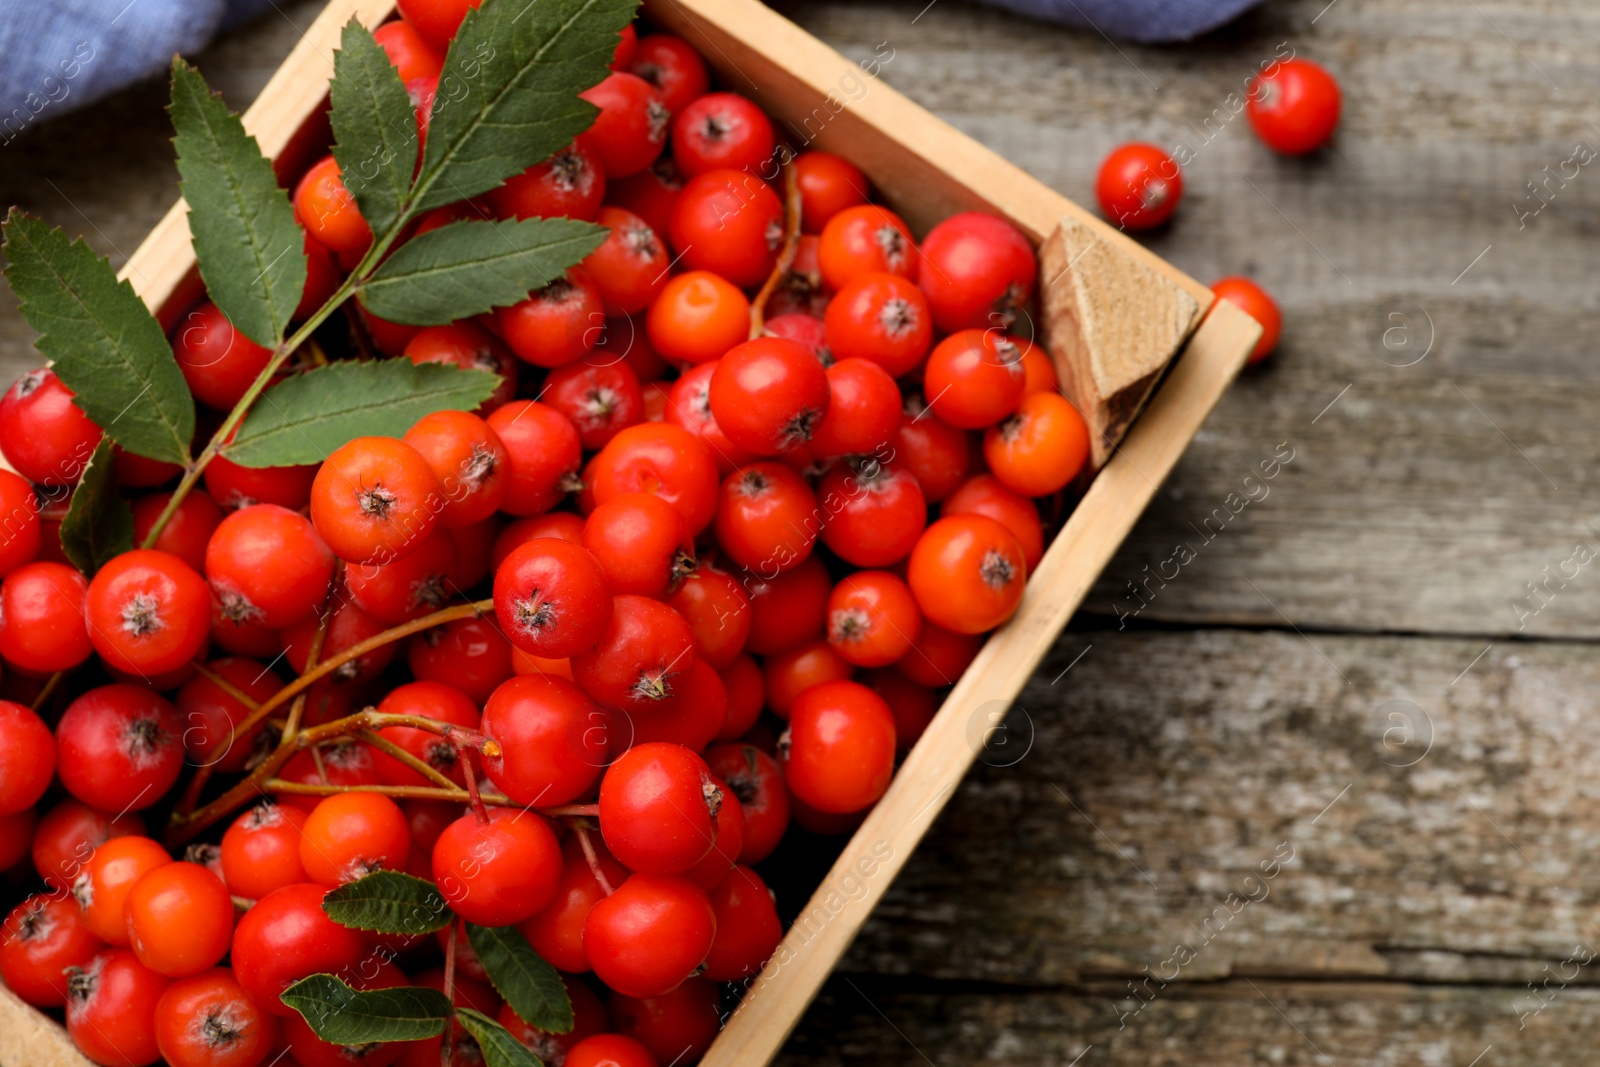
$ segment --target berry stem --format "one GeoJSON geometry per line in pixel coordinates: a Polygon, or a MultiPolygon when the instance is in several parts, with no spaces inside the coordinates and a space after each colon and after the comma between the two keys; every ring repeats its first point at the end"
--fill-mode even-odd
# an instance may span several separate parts
{"type": "MultiPolygon", "coordinates": [[[[470,804],[480,823],[486,824],[490,821],[484,802],[479,792],[476,775],[472,765],[472,753],[470,745],[457,743],[456,748],[463,772],[470,804]]],[[[446,739],[454,743],[453,732],[447,728],[446,739]]]]}
{"type": "Polygon", "coordinates": [[[56,671],[48,679],[41,688],[39,692],[30,704],[31,710],[37,711],[44,705],[59,686],[66,671],[56,671]]]}
{"type": "Polygon", "coordinates": [[[370,729],[362,729],[357,732],[356,736],[403,763],[441,788],[456,788],[454,781],[440,772],[430,764],[370,729]]]}
{"type": "MultiPolygon", "coordinates": [[[[458,939],[465,936],[464,922],[457,915],[452,921],[450,935],[446,941],[444,971],[442,984],[444,996],[453,1009],[455,1004],[454,988],[458,939]]],[[[452,1042],[455,1023],[453,1016],[446,1024],[440,1047],[440,1067],[450,1067],[452,1059],[452,1042]]]]}
{"type": "MultiPolygon", "coordinates": [[[[210,681],[230,697],[246,707],[250,711],[255,711],[259,706],[257,701],[224,677],[204,664],[195,661],[190,664],[196,673],[210,681]]],[[[226,752],[237,739],[231,729],[224,750],[226,752]]]]}
{"type": "Polygon", "coordinates": [[[608,897],[616,891],[607,878],[599,862],[599,858],[589,834],[588,828],[582,825],[574,825],[574,830],[586,860],[596,881],[608,897]]]}
{"type": "Polygon", "coordinates": [[[338,652],[324,661],[308,667],[302,675],[262,703],[256,712],[241,722],[238,729],[245,732],[258,721],[343,665],[379,648],[426,629],[460,619],[480,617],[493,609],[493,598],[451,606],[414,620],[391,628],[338,652]]]}
{"type": "Polygon", "coordinates": [[[750,304],[750,340],[763,336],[766,304],[794,263],[801,233],[801,198],[796,171],[792,162],[783,166],[785,210],[783,242],[774,268],[750,304]]]}

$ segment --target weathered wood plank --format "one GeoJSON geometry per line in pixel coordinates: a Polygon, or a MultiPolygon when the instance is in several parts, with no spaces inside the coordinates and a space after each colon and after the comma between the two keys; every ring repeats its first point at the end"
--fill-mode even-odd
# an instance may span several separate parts
{"type": "Polygon", "coordinates": [[[1362,983],[1287,983],[1239,980],[1169,992],[1150,1001],[1135,1017],[1113,994],[1091,991],[1031,991],[1001,998],[985,992],[905,991],[860,975],[840,975],[830,984],[778,1063],[784,1067],[871,1064],[875,1067],[926,1067],[930,1064],[990,1064],[1002,1067],[1188,1067],[1198,1064],[1269,1064],[1275,1067],[1329,1067],[1351,1063],[1379,1067],[1504,1067],[1508,1064],[1576,1064],[1593,1062],[1594,1033],[1600,1025],[1600,991],[1567,988],[1551,995],[1543,1012],[1525,1017],[1532,994],[1502,989],[1417,987],[1362,983]]]}
{"type": "Polygon", "coordinates": [[[1079,631],[1065,636],[1012,711],[1006,742],[985,754],[847,956],[845,969],[943,980],[1036,986],[1142,976],[1146,967],[1176,982],[1210,981],[1232,975],[1522,983],[1584,943],[1600,954],[1593,857],[1600,853],[1600,788],[1590,770],[1600,758],[1600,734],[1587,728],[1600,697],[1600,663],[1585,646],[1564,643],[1500,644],[1459,640],[1217,631],[1182,633],[1079,631]]]}

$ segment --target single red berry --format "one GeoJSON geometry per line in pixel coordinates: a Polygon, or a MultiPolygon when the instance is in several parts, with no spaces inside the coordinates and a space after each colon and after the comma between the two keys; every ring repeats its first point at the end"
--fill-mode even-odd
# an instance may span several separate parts
{"type": "Polygon", "coordinates": [[[612,610],[611,595],[602,563],[586,548],[553,538],[536,538],[518,547],[496,568],[494,595],[496,612],[501,628],[514,645],[536,655],[558,659],[573,656],[592,647],[604,631],[612,610]]]}
{"type": "Polygon", "coordinates": [[[470,812],[446,827],[432,850],[432,877],[456,915],[480,926],[506,926],[523,922],[544,909],[555,899],[562,871],[561,848],[543,816],[511,808],[492,809],[486,823],[470,812]]]}
{"type": "Polygon", "coordinates": [[[176,781],[183,765],[182,724],[173,705],[143,685],[118,683],[89,690],[72,702],[57,723],[58,771],[62,783],[73,796],[94,807],[114,812],[145,809],[160,800],[176,781]]]}
{"type": "Polygon", "coordinates": [[[0,815],[12,815],[33,807],[48,788],[56,766],[56,743],[50,729],[38,715],[26,706],[6,700],[0,700],[0,815]]]}
{"type": "Polygon", "coordinates": [[[693,634],[697,658],[721,672],[740,656],[751,628],[751,614],[749,598],[740,583],[733,576],[708,566],[702,566],[684,578],[669,603],[688,623],[693,634]]]}
{"type": "MultiPolygon", "coordinates": [[[[152,547],[182,559],[197,571],[204,573],[206,550],[211,537],[224,516],[221,510],[209,496],[203,493],[189,493],[178,505],[152,547]]],[[[130,502],[134,525],[133,544],[142,544],[171,499],[172,493],[162,492],[140,496],[130,502]]]]}
{"type": "Polygon", "coordinates": [[[162,675],[184,666],[200,652],[209,638],[210,593],[204,579],[180,558],[155,550],[136,549],[117,556],[99,570],[89,585],[84,600],[91,641],[106,664],[114,670],[145,676],[162,675]]]}
{"type": "Polygon", "coordinates": [[[763,665],[763,683],[767,708],[780,719],[788,719],[796,697],[812,687],[827,682],[848,680],[854,677],[857,667],[846,659],[825,639],[817,638],[765,658],[763,665]]]}
{"type": "Polygon", "coordinates": [[[864,173],[853,164],[839,156],[823,151],[807,151],[799,154],[792,163],[802,200],[802,232],[819,235],[827,222],[841,211],[865,204],[868,198],[868,184],[864,173]]]}
{"type": "Polygon", "coordinates": [[[399,0],[397,6],[402,17],[436,53],[445,54],[451,41],[462,23],[468,10],[479,6],[483,0],[399,0]]]}
{"type": "Polygon", "coordinates": [[[689,270],[668,280],[648,310],[645,322],[650,343],[663,358],[680,363],[697,364],[719,359],[730,349],[748,338],[750,326],[750,302],[736,285],[710,270],[689,270]]]}
{"type": "Polygon", "coordinates": [[[772,575],[788,570],[809,558],[825,517],[812,490],[803,477],[781,462],[755,463],[729,475],[723,482],[714,528],[719,547],[735,563],[760,575],[772,575]]]}
{"type": "Polygon", "coordinates": [[[778,947],[783,931],[771,891],[757,873],[747,866],[738,866],[716,887],[710,891],[709,898],[717,919],[716,935],[705,962],[704,977],[716,981],[736,981],[750,977],[759,972],[778,947]]]}
{"type": "Polygon", "coordinates": [[[697,565],[692,534],[682,513],[670,503],[648,492],[621,493],[597,504],[585,522],[583,543],[603,570],[605,585],[615,594],[627,593],[659,598],[667,597],[697,565]]]}
{"type": "Polygon", "coordinates": [[[943,500],[961,484],[974,462],[972,434],[942,421],[923,405],[919,395],[916,399],[919,410],[905,412],[892,444],[895,459],[913,473],[928,503],[937,503],[943,500]]]}
{"type": "Polygon", "coordinates": [[[81,966],[68,968],[68,996],[65,1015],[67,1031],[80,1051],[103,1067],[140,1067],[154,1062],[161,1056],[154,1035],[156,1006],[169,981],[143,965],[129,949],[106,948],[81,966]]]}
{"type": "Polygon", "coordinates": [[[226,619],[234,623],[256,622],[271,629],[284,629],[314,616],[326,599],[334,565],[334,555],[311,522],[298,513],[274,504],[260,504],[242,508],[222,520],[206,547],[205,572],[226,619]]]}
{"type": "Polygon", "coordinates": [[[949,630],[925,618],[921,633],[911,649],[893,668],[912,682],[934,688],[952,685],[973,661],[984,642],[982,635],[949,630]]]}
{"type": "Polygon", "coordinates": [[[206,663],[206,673],[198,673],[182,685],[173,701],[184,728],[182,740],[189,761],[228,773],[240,772],[256,751],[266,723],[259,724],[248,734],[236,734],[236,728],[250,713],[249,707],[235,696],[237,692],[258,703],[274,695],[284,684],[269,668],[254,660],[226,656],[206,663]]]}
{"type": "Polygon", "coordinates": [[[1275,63],[1257,79],[1252,80],[1245,109],[1255,133],[1272,149],[1285,155],[1300,155],[1312,152],[1326,143],[1338,124],[1342,102],[1339,84],[1325,68],[1306,59],[1291,59],[1275,63]]]}
{"type": "Polygon", "coordinates": [[[511,515],[537,515],[554,507],[577,484],[577,471],[582,459],[580,437],[574,425],[555,408],[535,401],[516,400],[503,406],[490,415],[487,421],[506,447],[509,467],[506,494],[501,508],[511,515]]]}
{"type": "Polygon", "coordinates": [[[279,1037],[278,1021],[254,1005],[230,969],[217,968],[171,983],[157,1002],[154,1024],[156,1041],[162,1057],[170,1067],[255,1067],[266,1062],[279,1037]]]}
{"type": "Polygon", "coordinates": [[[594,905],[585,922],[584,939],[596,976],[609,987],[627,996],[644,997],[663,995],[680,985],[703,961],[715,936],[715,916],[704,891],[684,877],[639,873],[629,878],[616,891],[594,905]]]}
{"type": "Polygon", "coordinates": [[[853,455],[885,454],[897,432],[902,418],[902,395],[890,373],[878,362],[855,358],[842,358],[826,370],[830,398],[828,413],[815,430],[810,446],[811,453],[819,458],[853,455]]]}
{"type": "Polygon", "coordinates": [[[911,681],[895,669],[885,668],[864,672],[858,680],[883,698],[889,706],[894,719],[897,751],[902,754],[907,753],[920,737],[939,709],[941,702],[940,696],[930,688],[911,681]]]}
{"type": "Polygon", "coordinates": [[[384,563],[352,564],[347,567],[344,577],[349,596],[367,615],[383,623],[395,625],[419,618],[443,607],[460,591],[458,554],[454,542],[444,529],[434,529],[402,557],[384,563]]]}
{"type": "Polygon", "coordinates": [[[164,865],[144,874],[131,888],[123,906],[130,945],[140,962],[155,972],[168,977],[188,977],[215,966],[229,950],[234,922],[234,907],[228,891],[218,876],[199,863],[181,862],[164,865]]]}
{"type": "Polygon", "coordinates": [[[41,527],[36,496],[32,485],[12,471],[0,469],[0,579],[21,566],[32,561],[38,554],[41,546],[41,527]]]}
{"type": "Polygon", "coordinates": [[[608,178],[623,178],[645,170],[655,161],[665,147],[671,115],[655,86],[634,74],[614,71],[598,84],[579,95],[600,109],[593,125],[578,138],[578,143],[596,153],[608,178]]]}
{"type": "Polygon", "coordinates": [[[656,423],[634,425],[618,433],[595,457],[587,476],[596,506],[627,493],[648,493],[659,497],[681,512],[692,535],[699,535],[711,522],[716,506],[717,478],[715,461],[705,442],[681,426],[656,423]]]}
{"type": "Polygon", "coordinates": [[[299,844],[308,813],[298,808],[278,805],[270,800],[263,800],[239,815],[222,837],[220,857],[224,881],[232,895],[251,900],[258,900],[285,886],[302,883],[308,880],[299,858],[299,844]]]}
{"type": "Polygon", "coordinates": [[[926,294],[936,328],[947,333],[970,328],[1009,328],[1032,295],[1038,270],[1035,252],[1026,237],[1007,220],[981,212],[962,212],[945,219],[930,230],[920,248],[922,259],[917,282],[926,294]]]}
{"type": "Polygon", "coordinates": [[[759,175],[764,165],[769,166],[775,147],[775,133],[771,122],[758,106],[749,100],[734,93],[720,92],[700,95],[677,113],[673,123],[673,155],[679,170],[687,177],[692,178],[715,169],[729,169],[759,175]]]}
{"type": "Polygon", "coordinates": [[[311,812],[302,832],[299,858],[310,880],[326,886],[333,886],[358,879],[378,869],[401,870],[405,868],[410,849],[409,825],[399,807],[388,797],[373,793],[349,792],[324,797],[311,812]]]}
{"type": "Polygon", "coordinates": [[[595,646],[571,658],[573,677],[582,690],[601,705],[617,710],[643,713],[674,694],[675,679],[695,662],[692,633],[683,618],[669,606],[645,597],[627,594],[614,597],[611,617],[595,646]]]}
{"type": "Polygon", "coordinates": [[[619,1034],[598,1034],[584,1039],[573,1045],[567,1052],[563,1062],[569,1067],[658,1067],[658,1060],[643,1044],[632,1038],[619,1034]]]}
{"type": "Polygon", "coordinates": [[[990,469],[1001,482],[1016,493],[1029,497],[1044,497],[1060,491],[1073,481],[1089,460],[1090,438],[1086,423],[1069,401],[1059,393],[1054,391],[1024,394],[1015,413],[986,430],[983,445],[985,458],[990,469]]]}
{"type": "Polygon", "coordinates": [[[481,731],[499,745],[502,754],[483,760],[485,773],[501,791],[518,804],[548,806],[568,803],[583,795],[598,777],[606,759],[607,735],[604,716],[598,706],[571,680],[539,674],[515,675],[499,687],[485,704],[481,731]]]}
{"type": "Polygon", "coordinates": [[[341,558],[353,563],[390,563],[419,547],[436,522],[444,500],[442,488],[428,461],[407,443],[388,437],[357,437],[333,452],[318,470],[312,491],[310,516],[324,542],[341,558]]]}
{"type": "Polygon", "coordinates": [[[1155,228],[1170,219],[1183,196],[1183,179],[1179,166],[1167,153],[1155,145],[1144,143],[1129,143],[1114,149],[1103,162],[1096,181],[1096,195],[1103,213],[1120,228],[1137,231],[1155,228]]]}
{"type": "Polygon", "coordinates": [[[489,198],[497,213],[504,218],[544,218],[565,217],[585,221],[596,221],[608,187],[607,175],[602,166],[601,159],[593,147],[581,142],[559,150],[547,160],[529,168],[490,193],[489,198]]]}
{"type": "Polygon", "coordinates": [[[601,783],[599,803],[601,830],[613,855],[631,870],[654,874],[678,874],[688,871],[711,849],[716,838],[722,795],[703,760],[690,749],[671,743],[645,743],[628,750],[608,769],[601,783]]]}
{"type": "Polygon", "coordinates": [[[765,701],[765,686],[761,669],[749,653],[742,653],[720,672],[728,702],[723,727],[714,740],[727,741],[743,738],[757,722],[765,701]]]}
{"type": "Polygon", "coordinates": [[[537,367],[554,368],[577,360],[592,348],[602,330],[605,316],[601,291],[587,271],[579,265],[569,269],[566,275],[531,293],[528,298],[514,305],[496,309],[496,322],[507,344],[518,358],[537,367]]]}
{"type": "Polygon", "coordinates": [[[456,619],[425,631],[413,637],[407,648],[407,660],[412,674],[417,680],[444,682],[459,690],[476,704],[481,705],[499,685],[512,676],[510,643],[493,619],[456,619]]]}
{"type": "Polygon", "coordinates": [[[750,653],[764,656],[788,649],[824,633],[827,603],[833,583],[825,566],[813,556],[778,574],[768,570],[748,572],[743,583],[751,599],[752,619],[751,632],[745,646],[750,653]]]}
{"type": "Polygon", "coordinates": [[[582,262],[601,292],[604,309],[611,316],[627,315],[645,311],[667,281],[671,257],[662,238],[639,216],[623,208],[602,207],[597,221],[610,231],[605,241],[582,262]]]}
{"type": "Polygon", "coordinates": [[[354,267],[371,244],[373,235],[343,179],[339,165],[330,154],[312,166],[301,179],[294,191],[293,200],[296,217],[310,235],[333,252],[344,267],[354,267]]]}
{"type": "Polygon", "coordinates": [[[898,464],[882,464],[873,457],[836,464],[820,481],[817,494],[825,515],[820,538],[836,555],[859,567],[889,567],[907,556],[926,525],[926,500],[914,475],[898,464]]]}
{"type": "Polygon", "coordinates": [[[551,371],[545,382],[544,401],[566,416],[578,431],[582,446],[588,450],[601,450],[622,430],[644,421],[644,399],[638,376],[625,360],[611,360],[608,354],[592,353],[582,359],[551,371]]]}
{"type": "Polygon", "coordinates": [[[675,201],[667,235],[684,269],[713,271],[739,287],[749,289],[761,285],[772,272],[783,237],[783,204],[770,186],[752,171],[721,168],[704,171],[691,178],[675,201]]]}
{"type": "Polygon", "coordinates": [[[858,666],[879,667],[894,663],[910,650],[921,630],[922,616],[911,590],[901,578],[891,572],[866,570],[847,575],[835,587],[828,604],[828,642],[841,657],[858,666]]]}
{"type": "Polygon", "coordinates": [[[824,322],[824,334],[829,351],[835,359],[859,358],[878,364],[893,378],[913,372],[927,354],[932,343],[933,317],[924,291],[906,277],[874,271],[857,276],[835,295],[828,305],[824,322]]]}
{"type": "Polygon", "coordinates": [[[880,205],[864,204],[841,210],[830,219],[820,232],[817,254],[821,275],[829,289],[842,290],[851,282],[868,273],[888,273],[915,280],[918,276],[918,257],[914,239],[908,226],[897,214],[880,205]]]}
{"type": "Polygon", "coordinates": [[[194,397],[213,409],[225,412],[237,404],[272,358],[272,352],[238,331],[215,303],[205,301],[187,314],[174,330],[172,342],[174,356],[194,397]]]}
{"type": "Polygon", "coordinates": [[[10,912],[0,930],[0,978],[9,990],[28,1003],[41,1008],[61,1007],[66,1003],[68,991],[67,969],[84,966],[103,945],[88,928],[82,912],[74,899],[60,894],[37,894],[29,897],[10,912]]]}
{"type": "Polygon", "coordinates": [[[450,529],[482,522],[498,511],[505,495],[507,483],[507,451],[499,437],[482,418],[467,412],[446,410],[425,415],[402,436],[402,441],[417,450],[431,467],[443,491],[443,505],[439,517],[439,524],[450,529]]]}
{"type": "MultiPolygon", "coordinates": [[[[378,713],[413,716],[470,730],[478,730],[481,716],[478,708],[465,694],[449,685],[434,681],[414,681],[392,689],[377,706],[378,713]]],[[[419,727],[401,725],[383,727],[378,735],[465,787],[465,776],[461,755],[453,741],[437,732],[419,727]]],[[[432,785],[421,774],[386,752],[376,751],[374,757],[381,779],[392,785],[432,785]]]]}
{"type": "Polygon", "coordinates": [[[734,444],[756,455],[776,455],[808,441],[829,410],[828,374],[814,356],[796,342],[764,337],[735,346],[721,359],[710,384],[709,401],[718,424],[734,444]]]}
{"type": "Polygon", "coordinates": [[[0,452],[19,475],[34,483],[51,487],[76,484],[102,436],[102,431],[73,402],[74,395],[52,370],[44,368],[21,375],[0,398],[0,452]]]}
{"type": "Polygon", "coordinates": [[[705,64],[694,47],[681,38],[669,34],[657,33],[640,38],[625,68],[643,79],[656,89],[664,105],[672,115],[680,115],[690,103],[707,92],[709,87],[709,75],[705,64]]]}
{"type": "Polygon", "coordinates": [[[876,802],[887,788],[893,772],[895,748],[894,719],[885,701],[871,690],[853,681],[835,681],[812,687],[799,695],[792,707],[785,739],[779,743],[784,753],[784,778],[794,796],[819,811],[830,814],[845,814],[860,811],[876,802]]]}
{"type": "Polygon", "coordinates": [[[990,330],[969,329],[950,335],[938,344],[928,358],[924,373],[924,387],[931,412],[950,425],[966,429],[985,427],[1014,413],[1024,396],[1026,380],[1022,359],[1023,351],[1032,343],[990,330]]]}
{"type": "Polygon", "coordinates": [[[235,464],[224,455],[216,455],[206,468],[205,485],[207,494],[222,510],[229,511],[257,504],[274,504],[295,512],[304,508],[310,500],[311,489],[318,469],[316,465],[303,465],[282,467],[250,468],[235,464]]]}
{"type": "Polygon", "coordinates": [[[402,18],[385,24],[373,30],[373,37],[384,50],[393,66],[397,69],[404,83],[418,78],[438,77],[442,71],[443,57],[417,31],[409,22],[402,18]]]}
{"type": "Polygon", "coordinates": [[[961,633],[976,634],[996,627],[1011,617],[1022,600],[1027,574],[1022,548],[1014,535],[1000,523],[984,515],[970,514],[944,517],[926,529],[912,551],[907,569],[907,580],[925,617],[935,624],[961,633]]]}

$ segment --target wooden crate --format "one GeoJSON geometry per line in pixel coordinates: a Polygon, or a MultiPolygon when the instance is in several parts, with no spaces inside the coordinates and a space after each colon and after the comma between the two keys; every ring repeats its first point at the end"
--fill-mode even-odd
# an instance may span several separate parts
{"type": "MultiPolygon", "coordinates": [[[[979,754],[987,731],[1023,686],[1246,359],[1261,330],[1255,322],[1226,302],[1210,310],[1211,292],[1100,220],[892,90],[868,61],[852,62],[755,0],[643,0],[643,17],[695,44],[727,88],[758,100],[797,150],[813,146],[845,156],[865,170],[881,197],[920,234],[953,211],[980,209],[1010,218],[1041,250],[1039,331],[1069,383],[1066,353],[1077,353],[1075,364],[1114,371],[1119,363],[1176,356],[1114,454],[1099,472],[1035,570],[1018,614],[988,640],[898,771],[888,791],[848,842],[767,967],[754,979],[703,1063],[709,1067],[754,1067],[771,1061],[831,970],[979,754]]],[[[395,0],[332,0],[243,118],[286,180],[327,149],[324,106],[340,29],[352,15],[374,27],[392,14],[395,0]]],[[[121,272],[169,326],[201,292],[181,200],[152,231],[121,272]]],[[[0,987],[0,1067],[89,1067],[60,1026],[0,987]]],[[[1131,419],[1149,382],[1137,382],[1125,402],[1131,419]]]]}

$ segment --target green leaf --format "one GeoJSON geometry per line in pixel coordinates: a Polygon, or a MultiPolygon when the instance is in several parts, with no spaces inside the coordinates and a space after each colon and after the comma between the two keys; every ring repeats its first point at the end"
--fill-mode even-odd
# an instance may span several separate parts
{"type": "Polygon", "coordinates": [[[396,871],[380,870],[333,889],[324,897],[322,908],[336,922],[346,927],[383,933],[419,935],[434,932],[447,926],[454,916],[434,883],[396,871]]]}
{"type": "Polygon", "coordinates": [[[331,104],[330,120],[336,141],[332,149],[344,183],[356,199],[358,207],[374,233],[385,233],[398,217],[416,169],[419,137],[414,110],[399,73],[371,33],[353,18],[343,31],[330,90],[331,104]]]}
{"type": "Polygon", "coordinates": [[[181,59],[173,58],[171,113],[183,196],[190,207],[189,222],[200,272],[210,297],[239,331],[266,348],[278,345],[301,298],[307,272],[303,233],[295,218],[287,193],[278,185],[271,163],[263,156],[254,137],[245,134],[242,123],[208,87],[200,74],[181,59]]]}
{"type": "Polygon", "coordinates": [[[114,448],[110,439],[103,437],[85,467],[74,491],[59,530],[61,549],[75,567],[90,577],[109,560],[133,547],[133,520],[130,506],[118,491],[114,467],[114,448]]]}
{"type": "Polygon", "coordinates": [[[552,283],[596,248],[608,235],[605,227],[564,218],[523,220],[459,221],[413,238],[390,255],[361,290],[362,303],[368,312],[393,322],[414,325],[440,325],[522,301],[530,292],[552,283]]]}
{"type": "Polygon", "coordinates": [[[248,468],[316,464],[353,438],[361,436],[402,436],[420,417],[443,409],[472,410],[493,394],[500,380],[496,374],[435,363],[419,364],[401,358],[374,362],[340,361],[291,377],[264,392],[222,453],[232,461],[248,468]]]}
{"type": "Polygon", "coordinates": [[[470,943],[496,989],[522,1020],[535,1028],[553,1033],[567,1033],[574,1027],[574,1015],[566,987],[556,969],[537,954],[522,933],[515,927],[483,927],[468,923],[467,930],[470,943]]]}
{"type": "Polygon", "coordinates": [[[314,974],[291,985],[280,996],[281,1001],[299,1013],[318,1037],[338,1045],[349,1046],[381,1042],[417,1040],[442,1034],[452,1009],[449,1001],[442,992],[430,988],[400,987],[359,992],[331,974],[314,974]]]}
{"type": "Polygon", "coordinates": [[[194,427],[194,406],[185,381],[160,326],[128,283],[118,280],[108,261],[95,255],[81,240],[71,242],[62,231],[13,208],[5,223],[6,275],[19,299],[22,316],[41,334],[35,346],[53,361],[55,374],[75,393],[75,405],[127,451],[158,460],[187,464],[194,427]]]}
{"type": "Polygon", "coordinates": [[[417,211],[474,197],[553,154],[591,124],[598,109],[576,95],[607,77],[618,34],[633,17],[638,0],[487,0],[479,9],[469,11],[450,47],[431,113],[427,141],[415,188],[417,211]]]}
{"type": "Polygon", "coordinates": [[[543,1067],[542,1061],[512,1035],[508,1029],[495,1020],[473,1009],[462,1007],[457,1009],[457,1018],[461,1025],[477,1041],[483,1056],[485,1067],[543,1067]]]}

